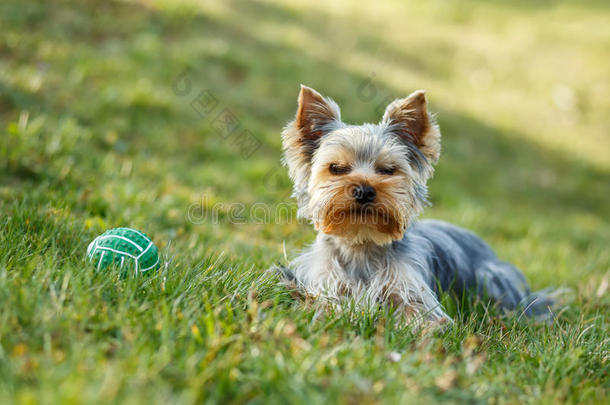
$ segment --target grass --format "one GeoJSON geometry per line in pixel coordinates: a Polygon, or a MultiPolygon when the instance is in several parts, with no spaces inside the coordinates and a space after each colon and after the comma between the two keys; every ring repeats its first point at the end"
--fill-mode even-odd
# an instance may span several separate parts
{"type": "Polygon", "coordinates": [[[497,3],[477,1],[384,2],[358,5],[349,2],[225,1],[4,1],[0,8],[0,403],[516,403],[605,403],[609,393],[609,323],[610,163],[608,58],[610,10],[605,2],[519,1],[497,3]],[[386,100],[424,87],[443,131],[443,156],[430,186],[432,206],[425,214],[472,229],[490,242],[502,257],[523,269],[534,288],[567,287],[573,289],[555,325],[537,325],[516,316],[495,317],[481,310],[462,314],[452,309],[457,326],[429,337],[395,325],[389,312],[317,314],[312,307],[295,299],[263,270],[294,255],[315,235],[308,225],[289,220],[294,214],[288,177],[280,165],[280,128],[295,112],[298,83],[307,83],[335,99],[350,122],[376,121],[386,100]],[[151,277],[122,279],[117,271],[97,273],[83,261],[87,244],[106,228],[126,225],[147,231],[161,249],[166,265],[151,277]],[[239,130],[225,138],[213,118],[226,109],[240,121],[239,130]],[[212,113],[202,116],[191,106],[203,91],[217,103],[212,113]],[[260,221],[257,202],[272,207],[270,220],[260,221]],[[214,210],[218,222],[201,214],[214,210]]]}

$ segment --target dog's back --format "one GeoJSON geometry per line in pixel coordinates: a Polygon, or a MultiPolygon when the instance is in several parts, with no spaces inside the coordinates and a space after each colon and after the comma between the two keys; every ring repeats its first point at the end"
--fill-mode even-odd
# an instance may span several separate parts
{"type": "Polygon", "coordinates": [[[530,315],[545,315],[553,302],[549,295],[543,292],[532,294],[525,278],[519,269],[509,263],[500,261],[491,248],[480,238],[472,232],[443,221],[435,220],[422,220],[413,223],[400,243],[402,249],[407,249],[406,255],[418,254],[424,256],[431,273],[429,280],[431,288],[438,294],[439,290],[452,292],[459,297],[473,290],[477,295],[497,302],[501,308],[512,310],[522,307],[530,315]]]}

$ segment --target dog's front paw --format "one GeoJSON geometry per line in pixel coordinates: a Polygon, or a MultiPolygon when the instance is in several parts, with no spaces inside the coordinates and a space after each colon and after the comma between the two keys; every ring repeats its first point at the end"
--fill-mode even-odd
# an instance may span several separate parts
{"type": "Polygon", "coordinates": [[[445,315],[438,318],[431,319],[433,318],[418,316],[420,317],[412,317],[408,322],[409,326],[411,326],[414,331],[424,334],[427,334],[437,332],[442,332],[451,326],[455,322],[449,317],[445,315]]]}

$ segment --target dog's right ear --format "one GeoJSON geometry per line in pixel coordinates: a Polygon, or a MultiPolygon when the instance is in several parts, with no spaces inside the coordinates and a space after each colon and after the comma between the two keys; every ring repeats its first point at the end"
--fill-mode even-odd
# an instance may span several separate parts
{"type": "Polygon", "coordinates": [[[301,145],[301,152],[310,158],[317,147],[321,138],[326,134],[339,126],[340,122],[340,110],[336,103],[330,99],[325,98],[315,90],[306,86],[301,85],[298,101],[298,107],[294,124],[298,132],[298,141],[301,145]]]}
{"type": "Polygon", "coordinates": [[[283,130],[282,135],[284,156],[283,161],[288,167],[290,176],[294,183],[294,196],[302,202],[301,198],[306,198],[306,188],[309,178],[312,157],[322,138],[330,132],[343,126],[340,119],[340,110],[336,103],[330,99],[324,97],[314,89],[301,85],[296,116],[283,130]]]}

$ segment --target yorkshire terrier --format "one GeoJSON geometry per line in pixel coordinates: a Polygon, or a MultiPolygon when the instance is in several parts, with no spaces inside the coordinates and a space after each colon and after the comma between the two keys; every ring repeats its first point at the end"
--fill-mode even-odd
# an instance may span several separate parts
{"type": "Polygon", "coordinates": [[[427,108],[425,92],[420,90],[389,104],[379,124],[350,125],[342,122],[338,105],[309,87],[301,86],[295,119],[286,126],[282,133],[284,162],[294,183],[293,194],[298,203],[298,216],[311,221],[318,232],[315,242],[281,271],[284,277],[307,295],[333,302],[349,297],[366,304],[391,304],[410,322],[423,320],[442,324],[452,322],[440,303],[440,294],[445,293],[461,296],[471,294],[504,310],[521,310],[528,315],[548,318],[553,300],[546,292],[532,293],[523,274],[514,266],[500,260],[486,243],[472,232],[438,220],[415,220],[428,203],[426,184],[440,155],[440,130],[427,108]]]}

